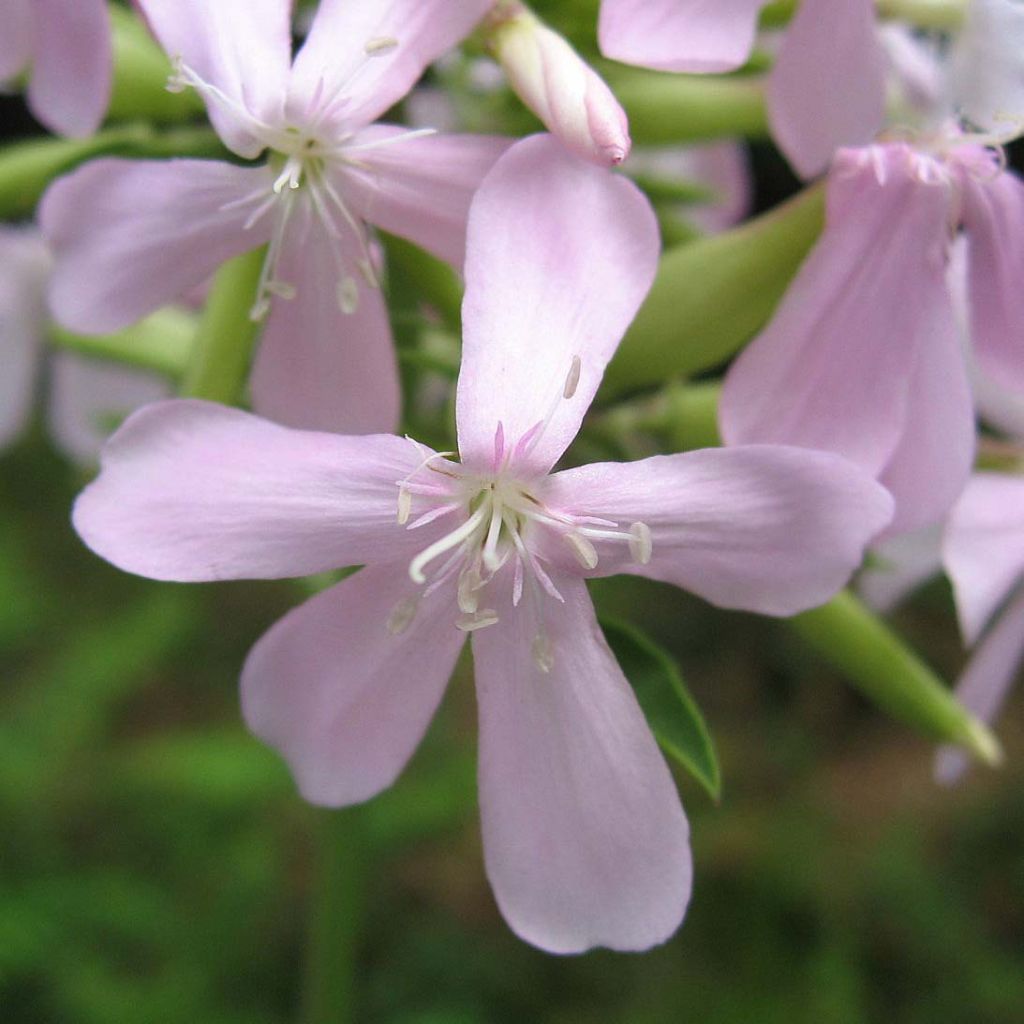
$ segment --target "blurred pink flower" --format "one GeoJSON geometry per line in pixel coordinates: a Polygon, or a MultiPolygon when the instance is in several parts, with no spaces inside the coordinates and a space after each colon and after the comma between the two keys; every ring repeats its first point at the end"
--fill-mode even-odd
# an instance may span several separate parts
{"type": "Polygon", "coordinates": [[[99,127],[109,103],[112,73],[111,36],[106,0],[3,0],[0,4],[0,82],[12,79],[27,71],[29,76],[27,100],[31,112],[46,127],[59,134],[76,137],[90,135],[99,127]]]}
{"type": "MultiPolygon", "coordinates": [[[[808,179],[825,170],[838,146],[868,143],[884,123],[886,59],[877,33],[874,0],[803,0],[787,29],[768,83],[767,101],[774,138],[799,174],[808,179]]],[[[611,59],[666,71],[708,73],[731,71],[746,63],[753,48],[760,11],[766,0],[602,0],[599,27],[601,51],[611,59]]]]}
{"type": "Polygon", "coordinates": [[[380,290],[368,224],[403,235],[459,268],[464,256],[465,223],[471,195],[507,141],[481,136],[444,136],[371,122],[405,95],[430,61],[463,37],[488,7],[487,0],[451,4],[440,0],[322,0],[303,48],[291,62],[290,2],[282,0],[139,0],[139,6],[176,66],[176,85],[198,90],[225,145],[247,160],[269,150],[268,162],[257,167],[202,160],[144,161],[104,159],[91,162],[50,187],[40,216],[57,258],[50,299],[59,322],[82,332],[107,332],[124,326],[206,279],[226,259],[267,243],[268,250],[252,316],[269,316],[253,371],[252,388],[256,409],[289,425],[359,432],[394,428],[398,412],[398,383],[387,312],[380,290]]]}
{"type": "Polygon", "coordinates": [[[842,585],[892,511],[889,495],[854,466],[832,455],[779,447],[715,450],[550,472],[577,432],[614,348],[651,284],[658,261],[658,229],[647,201],[631,182],[571,157],[551,136],[524,139],[499,161],[480,189],[469,219],[464,351],[456,401],[460,460],[394,436],[349,437],[294,431],[236,410],[188,400],[155,405],[131,418],[106,448],[101,474],[75,504],[74,523],[88,546],[121,568],[168,581],[298,576],[356,563],[367,567],[288,614],[255,645],[242,674],[242,707],[251,730],[284,754],[306,799],[331,806],[364,801],[393,783],[433,716],[467,633],[472,636],[480,720],[479,783],[486,869],[502,912],[518,935],[545,949],[568,954],[598,945],[640,950],[668,938],[683,916],[692,884],[688,828],[675,787],[632,691],[601,635],[584,579],[627,571],[683,586],[722,606],[784,616],[823,601],[842,585]]]}
{"type": "MultiPolygon", "coordinates": [[[[35,228],[0,226],[0,347],[5,371],[0,376],[0,448],[14,442],[28,425],[35,400],[50,319],[44,297],[52,263],[45,242],[35,228]]],[[[93,361],[70,352],[58,352],[46,358],[47,414],[51,434],[56,444],[67,456],[84,465],[94,462],[114,423],[144,404],[168,396],[168,384],[155,374],[105,362],[93,361]]]]}
{"type": "Polygon", "coordinates": [[[727,443],[788,443],[837,452],[859,463],[889,488],[897,502],[892,532],[898,533],[941,520],[965,486],[974,456],[975,428],[969,381],[945,272],[954,233],[961,225],[966,233],[969,266],[970,330],[978,365],[998,382],[1024,388],[1024,216],[1024,183],[1001,170],[1000,155],[953,134],[915,148],[905,143],[890,143],[839,152],[829,177],[826,227],[767,328],[741,353],[726,377],[720,409],[721,428],[727,443]]]}

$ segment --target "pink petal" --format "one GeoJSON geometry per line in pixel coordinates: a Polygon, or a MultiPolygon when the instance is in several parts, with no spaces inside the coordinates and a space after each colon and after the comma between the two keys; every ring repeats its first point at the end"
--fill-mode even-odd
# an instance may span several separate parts
{"type": "Polygon", "coordinates": [[[194,160],[148,161],[101,159],[89,162],[48,188],[42,202],[39,221],[57,258],[49,297],[54,315],[65,327],[87,333],[105,333],[123,328],[203,282],[223,261],[265,243],[269,235],[269,221],[266,217],[247,231],[244,226],[253,208],[237,202],[271,186],[271,172],[266,168],[245,168],[219,162],[194,160]]]}
{"type": "Polygon", "coordinates": [[[1002,132],[1016,123],[1018,130],[1024,115],[1024,7],[1016,0],[972,0],[966,7],[964,24],[954,39],[952,57],[954,89],[959,110],[972,124],[987,131],[1002,132]]]}
{"type": "Polygon", "coordinates": [[[968,242],[970,329],[974,353],[981,370],[998,384],[1019,391],[1024,391],[1024,183],[1012,173],[1006,172],[991,180],[979,181],[966,174],[964,216],[968,242]]]}
{"type": "Polygon", "coordinates": [[[825,171],[839,146],[869,143],[884,123],[885,103],[885,58],[876,27],[874,0],[803,0],[787,30],[767,87],[767,102],[774,137],[798,173],[806,179],[825,171]]]}
{"type": "Polygon", "coordinates": [[[377,118],[409,92],[429,64],[463,40],[492,5],[493,0],[348,0],[321,0],[312,28],[295,61],[291,84],[293,105],[322,94],[330,100],[345,98],[338,110],[349,127],[364,126],[377,118]],[[398,44],[391,48],[376,45],[393,39],[398,44]]]}
{"type": "Polygon", "coordinates": [[[349,437],[290,430],[242,411],[198,401],[169,401],[151,405],[131,416],[103,450],[100,476],[78,497],[73,516],[76,529],[91,549],[120,568],[153,578],[179,581],[300,576],[348,565],[407,557],[431,543],[428,531],[407,531],[396,525],[398,482],[421,462],[421,454],[409,441],[391,436],[349,437]]]}
{"type": "Polygon", "coordinates": [[[620,950],[643,950],[663,941],[680,925],[690,893],[692,872],[687,823],[672,779],[631,689],[603,639],[583,580],[560,576],[556,581],[566,603],[547,602],[543,618],[555,657],[551,672],[543,673],[531,653],[536,631],[535,618],[506,604],[499,608],[500,623],[472,635],[480,720],[479,787],[486,871],[505,919],[520,937],[552,953],[578,953],[598,945],[620,950]]]}
{"type": "MultiPolygon", "coordinates": [[[[295,428],[353,433],[387,432],[396,429],[399,415],[399,389],[396,362],[387,309],[380,288],[368,286],[355,262],[364,256],[352,231],[345,226],[337,237],[304,205],[292,215],[276,277],[297,289],[294,299],[274,298],[252,373],[253,406],[260,414],[295,428]],[[343,312],[339,296],[340,282],[347,277],[358,293],[354,311],[343,312]]],[[[305,205],[305,196],[294,200],[305,205]]]]}
{"type": "Polygon", "coordinates": [[[370,566],[303,604],[275,624],[253,647],[242,674],[242,708],[249,728],[286,758],[303,796],[312,803],[339,806],[365,801],[392,784],[417,746],[437,708],[465,637],[453,624],[458,615],[453,586],[421,601],[412,622],[400,633],[393,632],[395,607],[415,596],[405,565],[370,566]]]}
{"type": "Polygon", "coordinates": [[[973,403],[965,359],[950,298],[947,292],[934,298],[930,336],[919,348],[917,362],[907,383],[906,423],[896,447],[879,478],[896,500],[896,511],[889,529],[891,533],[902,533],[935,523],[944,518],[967,484],[974,460],[977,433],[973,403]]]}
{"type": "Polygon", "coordinates": [[[0,225],[0,395],[0,447],[8,445],[21,433],[29,419],[34,401],[36,374],[45,338],[47,319],[44,296],[49,267],[49,256],[44,243],[35,230],[0,225]]]}
{"type": "Polygon", "coordinates": [[[829,180],[827,226],[765,330],[740,355],[726,376],[719,413],[721,431],[728,444],[771,442],[835,451],[859,463],[871,474],[879,474],[890,460],[906,427],[911,386],[919,350],[927,352],[934,333],[951,314],[943,268],[952,193],[945,185],[925,185],[915,177],[914,155],[903,145],[841,151],[829,180]]]}
{"type": "Polygon", "coordinates": [[[974,475],[950,516],[943,547],[943,556],[947,572],[952,580],[962,634],[966,643],[971,646],[977,639],[988,621],[1024,573],[1024,479],[994,472],[982,472],[974,475]]]}
{"type": "MultiPolygon", "coordinates": [[[[1016,598],[1000,616],[987,635],[983,637],[956,685],[956,696],[965,707],[984,722],[991,723],[999,714],[1024,658],[1024,596],[1016,598]]],[[[968,757],[960,747],[944,746],[937,752],[934,771],[937,781],[948,785],[957,782],[968,766],[968,757]]]]}
{"type": "Polygon", "coordinates": [[[641,521],[650,529],[653,543],[649,565],[635,563],[625,542],[600,541],[595,544],[599,557],[596,574],[634,573],[673,583],[718,605],[774,615],[789,615],[826,602],[860,565],[867,545],[887,525],[893,510],[889,494],[854,464],[829,453],[777,446],[748,446],[703,450],[627,463],[592,464],[553,475],[542,500],[549,506],[616,522],[622,531],[641,521]]]}
{"type": "Polygon", "coordinates": [[[47,410],[50,431],[58,447],[74,461],[86,465],[94,463],[99,457],[103,445],[115,426],[132,412],[144,405],[169,397],[170,389],[168,381],[159,375],[119,364],[94,360],[69,352],[55,352],[49,359],[49,390],[47,410]]]}
{"type": "Polygon", "coordinates": [[[180,59],[205,82],[222,92],[223,99],[205,97],[211,122],[227,146],[243,157],[254,158],[266,145],[253,135],[256,120],[279,122],[286,94],[291,54],[291,0],[135,0],[160,43],[172,60],[180,59]]]}
{"type": "Polygon", "coordinates": [[[4,30],[0,35],[0,84],[18,76],[28,65],[32,57],[33,21],[31,0],[7,0],[4,6],[4,30]]]}
{"type": "Polygon", "coordinates": [[[623,62],[667,71],[709,73],[733,70],[746,62],[753,48],[759,12],[768,0],[647,0],[602,0],[599,25],[600,48],[605,56],[623,62]]]}
{"type": "Polygon", "coordinates": [[[51,130],[69,136],[87,136],[95,132],[103,119],[109,101],[112,76],[111,30],[105,0],[34,0],[35,42],[32,68],[28,91],[28,103],[34,115],[51,130]]]}
{"type": "Polygon", "coordinates": [[[942,568],[941,544],[943,524],[935,524],[928,527],[889,537],[872,547],[872,561],[858,577],[857,589],[862,598],[875,610],[885,613],[890,611],[928,579],[938,574],[942,568]]]}
{"type": "Polygon", "coordinates": [[[360,217],[390,232],[411,240],[461,270],[464,261],[467,222],[470,203],[480,183],[512,140],[499,137],[471,135],[444,135],[420,136],[391,144],[384,142],[408,134],[408,128],[375,124],[358,133],[352,144],[357,148],[363,144],[372,147],[358,154],[358,163],[346,173],[345,189],[360,217]]]}
{"type": "Polygon", "coordinates": [[[467,247],[463,358],[457,396],[459,447],[464,462],[490,467],[496,426],[500,422],[512,446],[551,416],[542,435],[533,442],[528,469],[539,474],[547,471],[571,442],[599,384],[606,365],[653,281],[659,251],[658,229],[648,201],[630,181],[572,157],[550,136],[533,136],[514,145],[484,181],[471,210],[467,247]],[[562,398],[576,366],[580,377],[569,399],[562,398]]]}

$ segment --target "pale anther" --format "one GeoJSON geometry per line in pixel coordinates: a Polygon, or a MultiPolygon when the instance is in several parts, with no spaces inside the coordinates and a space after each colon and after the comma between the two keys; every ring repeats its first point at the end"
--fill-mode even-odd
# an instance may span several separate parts
{"type": "Polygon", "coordinates": [[[337,289],[337,297],[340,308],[347,316],[353,314],[358,310],[359,300],[358,284],[354,278],[346,276],[339,283],[337,289]]]}
{"type": "Polygon", "coordinates": [[[572,361],[563,389],[563,398],[567,400],[572,398],[575,394],[579,383],[581,372],[581,360],[578,355],[574,355],[572,361]]]}
{"type": "Polygon", "coordinates": [[[534,637],[531,647],[531,654],[536,665],[545,674],[550,673],[554,665],[555,658],[552,643],[546,634],[540,632],[534,637]]]}
{"type": "Polygon", "coordinates": [[[649,564],[654,546],[650,529],[645,523],[637,522],[631,525],[629,533],[629,547],[631,555],[637,563],[644,565],[649,564]]]}
{"type": "Polygon", "coordinates": [[[585,569],[592,570],[597,567],[599,561],[597,552],[593,544],[582,534],[575,532],[571,532],[564,535],[565,540],[571,547],[576,558],[585,569]]]}
{"type": "Polygon", "coordinates": [[[408,521],[410,516],[412,503],[412,496],[407,488],[400,486],[398,496],[397,521],[399,525],[405,525],[408,521]]]}
{"type": "Polygon", "coordinates": [[[464,618],[457,620],[455,624],[458,629],[464,632],[471,632],[494,625],[499,621],[497,613],[492,609],[485,609],[464,618]]]}
{"type": "Polygon", "coordinates": [[[414,619],[418,606],[419,600],[418,596],[411,596],[403,599],[395,605],[387,621],[388,632],[397,636],[404,632],[414,619]]]}
{"type": "Polygon", "coordinates": [[[397,38],[383,36],[369,39],[366,43],[364,48],[367,55],[372,56],[377,56],[384,55],[396,49],[399,44],[397,38]]]}

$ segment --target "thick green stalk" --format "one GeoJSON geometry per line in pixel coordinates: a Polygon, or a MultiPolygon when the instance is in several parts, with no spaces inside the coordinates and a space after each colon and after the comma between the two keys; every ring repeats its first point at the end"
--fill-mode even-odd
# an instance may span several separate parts
{"type": "Polygon", "coordinates": [[[81,140],[52,138],[36,139],[14,144],[0,150],[0,219],[11,220],[30,215],[50,182],[88,160],[101,156],[152,157],[187,156],[212,156],[223,152],[223,147],[213,132],[207,129],[184,129],[159,135],[145,124],[133,124],[103,130],[90,138],[81,140]]]}
{"type": "Polygon", "coordinates": [[[221,267],[214,278],[194,344],[192,358],[182,384],[182,395],[233,405],[241,400],[251,361],[253,348],[259,331],[259,324],[250,317],[265,253],[261,248],[232,259],[221,267]]]}
{"type": "Polygon", "coordinates": [[[319,810],[314,812],[317,843],[316,881],[310,893],[308,944],[306,958],[306,986],[303,1018],[306,1024],[351,1024],[356,1021],[356,964],[359,932],[364,910],[364,884],[367,857],[360,817],[361,807],[340,810],[319,810]]]}
{"type": "Polygon", "coordinates": [[[50,340],[55,347],[77,352],[87,356],[114,361],[158,372],[178,381],[182,377],[189,362],[195,337],[196,317],[180,309],[168,308],[159,311],[130,327],[111,335],[91,336],[76,335],[55,325],[50,329],[50,340]]]}
{"type": "Polygon", "coordinates": [[[824,215],[824,190],[816,185],[779,207],[732,230],[671,249],[663,256],[655,283],[607,371],[601,393],[602,401],[636,390],[657,385],[668,376],[686,376],[713,367],[735,353],[764,326],[820,232],[824,215]]]}
{"type": "Polygon", "coordinates": [[[870,610],[851,593],[843,592],[827,604],[789,619],[789,623],[816,651],[837,668],[867,697],[889,714],[935,739],[961,745],[986,764],[995,765],[1002,759],[999,743],[987,727],[965,710],[927,665],[912,651],[870,610]]]}
{"type": "Polygon", "coordinates": [[[757,77],[731,77],[672,74],[603,65],[610,85],[629,116],[631,138],[635,144],[668,144],[740,136],[758,138],[767,137],[768,127],[762,80],[757,77]]]}

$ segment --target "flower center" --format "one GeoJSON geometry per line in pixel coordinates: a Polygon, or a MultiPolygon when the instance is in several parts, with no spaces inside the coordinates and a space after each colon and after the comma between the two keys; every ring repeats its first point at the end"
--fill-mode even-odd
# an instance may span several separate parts
{"type": "Polygon", "coordinates": [[[274,220],[250,317],[260,321],[269,313],[274,299],[291,300],[297,295],[299,282],[285,279],[279,269],[297,203],[301,201],[328,245],[336,275],[335,297],[342,312],[350,315],[358,311],[361,279],[367,287],[380,287],[368,225],[345,203],[343,183],[345,172],[355,168],[367,169],[362,157],[369,151],[433,133],[434,129],[419,129],[367,141],[355,141],[355,133],[338,125],[352,85],[374,59],[394,52],[399,42],[391,38],[371,38],[364,46],[364,59],[341,86],[328,95],[321,79],[309,100],[301,122],[275,124],[256,115],[200,75],[178,57],[167,87],[172,92],[194,87],[208,105],[224,109],[271,153],[268,163],[277,173],[270,189],[262,188],[224,205],[221,210],[250,209],[244,228],[249,230],[269,216],[274,220]]]}

